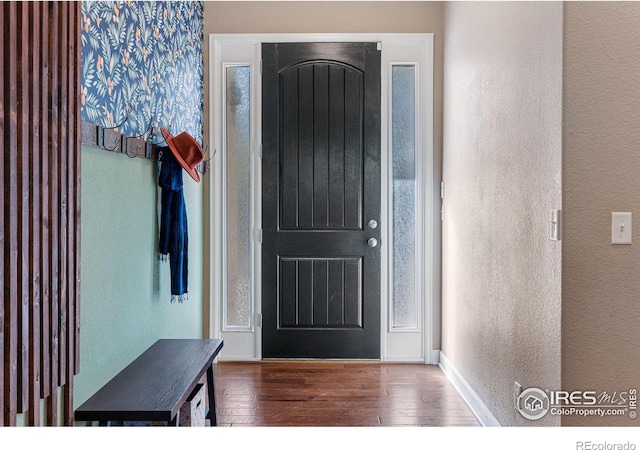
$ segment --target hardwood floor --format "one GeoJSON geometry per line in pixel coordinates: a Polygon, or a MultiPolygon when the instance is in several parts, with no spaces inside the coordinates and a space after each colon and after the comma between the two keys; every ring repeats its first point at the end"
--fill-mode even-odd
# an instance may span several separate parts
{"type": "Polygon", "coordinates": [[[215,365],[215,379],[218,426],[475,426],[479,425],[474,415],[438,367],[419,364],[391,364],[371,362],[296,361],[272,361],[266,362],[220,362],[215,365]]]}

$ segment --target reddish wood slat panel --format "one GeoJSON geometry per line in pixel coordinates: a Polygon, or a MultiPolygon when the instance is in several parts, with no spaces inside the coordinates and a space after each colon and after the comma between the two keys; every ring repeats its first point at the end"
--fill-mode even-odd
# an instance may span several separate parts
{"type": "Polygon", "coordinates": [[[59,125],[59,179],[58,188],[60,193],[59,256],[59,351],[59,385],[64,385],[66,381],[67,349],[67,313],[68,291],[67,266],[67,242],[68,238],[67,221],[68,206],[67,189],[67,167],[68,147],[67,137],[68,113],[68,78],[67,61],[69,49],[69,44],[66,40],[68,33],[68,14],[69,4],[65,2],[60,2],[60,35],[57,40],[59,47],[59,52],[58,56],[60,96],[59,125]]]}
{"type": "Polygon", "coordinates": [[[40,426],[40,382],[41,378],[40,365],[40,295],[41,291],[40,280],[40,172],[40,84],[40,2],[30,2],[30,21],[29,36],[30,58],[29,71],[31,75],[31,100],[30,107],[32,123],[30,137],[30,150],[32,157],[30,176],[31,204],[30,245],[29,259],[30,263],[31,287],[29,353],[29,383],[30,387],[28,408],[29,414],[29,424],[33,426],[40,426]]]}
{"type": "Polygon", "coordinates": [[[5,382],[4,388],[5,396],[4,421],[5,425],[12,426],[16,424],[17,397],[17,354],[18,332],[17,324],[18,290],[18,244],[17,229],[18,225],[17,170],[17,125],[18,121],[17,112],[17,38],[18,32],[15,19],[17,15],[17,5],[12,2],[4,5],[5,10],[4,45],[6,78],[4,86],[5,92],[5,106],[9,115],[5,132],[5,181],[4,185],[5,197],[5,222],[8,238],[4,248],[5,252],[5,290],[4,294],[5,312],[5,351],[4,364],[5,382]]]}
{"type": "Polygon", "coordinates": [[[27,411],[29,398],[29,356],[28,352],[29,340],[30,267],[29,254],[29,220],[30,186],[29,179],[30,173],[29,128],[30,122],[29,99],[30,88],[29,79],[29,4],[25,2],[19,2],[17,26],[20,32],[18,43],[18,138],[18,186],[19,204],[18,233],[20,270],[18,287],[19,291],[19,302],[18,349],[19,353],[18,366],[18,413],[27,411]]]}
{"type": "Polygon", "coordinates": [[[41,279],[42,283],[41,308],[41,398],[49,397],[51,391],[50,362],[51,354],[49,349],[51,340],[50,329],[50,297],[51,293],[50,282],[50,253],[49,244],[50,240],[49,205],[49,134],[49,109],[48,105],[49,91],[49,62],[48,58],[49,36],[49,8],[41,7],[41,23],[42,29],[40,46],[42,71],[40,79],[41,87],[41,140],[42,156],[40,160],[41,166],[41,190],[40,194],[41,206],[41,279]]]}
{"type": "Polygon", "coordinates": [[[81,40],[81,2],[75,3],[76,16],[75,32],[76,46],[75,65],[76,99],[76,121],[75,184],[74,188],[75,206],[75,275],[75,344],[74,373],[78,374],[80,370],[80,283],[81,223],[81,157],[82,151],[81,147],[82,137],[81,131],[82,127],[81,122],[81,106],[78,101],[81,91],[81,53],[82,49],[81,40]]]}
{"type": "MultiPolygon", "coordinates": [[[[4,299],[0,303],[0,361],[3,361],[3,365],[0,371],[0,426],[4,425],[5,396],[4,381],[5,377],[4,364],[4,348],[5,342],[4,337],[5,319],[4,312],[5,308],[4,299]]],[[[4,207],[5,203],[4,198],[4,188],[0,190],[0,203],[3,206],[0,210],[0,270],[5,267],[4,262],[5,239],[4,236],[4,207]]],[[[5,124],[4,101],[5,72],[3,69],[0,73],[0,101],[0,134],[5,144],[5,124]]],[[[4,164],[5,152],[0,157],[0,180],[4,187],[4,164]]],[[[5,288],[5,274],[3,271],[0,277],[0,291],[4,298],[5,288]]],[[[3,30],[2,42],[0,45],[0,61],[5,61],[4,56],[4,51],[5,39],[3,30]]],[[[0,8],[0,22],[5,30],[4,4],[0,8]]]]}
{"type": "Polygon", "coordinates": [[[2,180],[0,220],[0,291],[3,295],[0,305],[0,353],[3,363],[0,377],[0,425],[16,425],[18,413],[25,413],[25,422],[31,425],[41,425],[40,399],[46,398],[46,425],[58,425],[58,401],[64,401],[62,423],[73,425],[73,377],[79,370],[79,351],[80,201],[80,70],[81,44],[79,23],[81,2],[19,2],[11,1],[0,5],[0,18],[3,25],[0,59],[3,63],[0,96],[0,129],[4,150],[0,160],[0,176],[2,180]]]}
{"type": "Polygon", "coordinates": [[[50,318],[50,395],[47,404],[47,423],[54,425],[58,423],[57,412],[57,400],[59,348],[58,328],[59,316],[59,210],[59,193],[58,189],[59,181],[59,151],[58,140],[60,123],[59,118],[58,49],[59,45],[59,2],[50,2],[46,4],[49,9],[49,38],[48,47],[49,87],[50,91],[49,100],[49,171],[50,179],[49,188],[50,258],[50,281],[51,291],[49,320],[50,318]]]}
{"type": "Polygon", "coordinates": [[[68,287],[67,308],[67,336],[65,340],[67,348],[66,361],[66,387],[64,391],[64,425],[73,425],[73,377],[75,370],[75,281],[75,234],[74,230],[75,222],[74,218],[75,212],[74,186],[75,182],[75,140],[76,108],[80,94],[76,90],[75,78],[76,74],[74,60],[76,56],[76,43],[75,38],[77,28],[72,25],[76,22],[74,5],[68,4],[68,56],[67,64],[68,72],[67,149],[67,211],[67,272],[66,279],[68,287]]]}
{"type": "Polygon", "coordinates": [[[46,400],[46,415],[47,425],[52,426],[58,426],[58,391],[57,387],[52,390],[51,394],[46,400]]]}
{"type": "Polygon", "coordinates": [[[73,390],[74,382],[72,376],[63,387],[63,411],[64,415],[63,420],[63,426],[73,426],[74,420],[73,397],[73,390]]]}

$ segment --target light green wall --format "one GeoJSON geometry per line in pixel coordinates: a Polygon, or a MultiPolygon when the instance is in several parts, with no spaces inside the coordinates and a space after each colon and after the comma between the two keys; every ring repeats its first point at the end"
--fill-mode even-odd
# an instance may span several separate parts
{"type": "Polygon", "coordinates": [[[202,338],[203,224],[202,212],[203,196],[202,184],[197,184],[184,173],[184,191],[188,220],[189,256],[189,301],[181,304],[170,304],[170,287],[169,264],[159,262],[157,250],[159,191],[156,183],[159,164],[143,159],[131,159],[124,154],[112,153],[94,147],[82,146],[81,295],[80,374],[75,378],[74,406],[78,407],[109,380],[159,338],[202,338]]]}

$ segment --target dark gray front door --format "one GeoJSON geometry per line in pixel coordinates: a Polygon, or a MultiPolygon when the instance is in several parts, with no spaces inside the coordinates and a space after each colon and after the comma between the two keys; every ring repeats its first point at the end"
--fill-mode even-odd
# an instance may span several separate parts
{"type": "Polygon", "coordinates": [[[378,359],[380,355],[380,227],[368,226],[371,220],[380,221],[380,54],[375,43],[289,43],[285,44],[263,44],[262,107],[263,246],[262,251],[262,353],[264,358],[343,358],[378,359]]]}

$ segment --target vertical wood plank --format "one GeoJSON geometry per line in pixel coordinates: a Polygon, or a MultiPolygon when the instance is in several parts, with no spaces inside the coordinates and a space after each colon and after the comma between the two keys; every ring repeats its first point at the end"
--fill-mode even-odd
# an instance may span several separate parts
{"type": "Polygon", "coordinates": [[[345,228],[360,228],[364,225],[362,220],[363,198],[363,178],[362,169],[363,147],[363,113],[362,109],[363,101],[363,82],[362,75],[348,69],[345,73],[345,144],[344,148],[345,154],[345,178],[348,182],[349,188],[345,190],[345,228]]]}
{"type": "Polygon", "coordinates": [[[362,294],[361,290],[362,280],[362,264],[361,260],[349,259],[344,261],[344,324],[352,326],[362,326],[363,321],[362,316],[362,294]]]}
{"type": "Polygon", "coordinates": [[[279,310],[278,312],[279,316],[278,323],[282,326],[292,326],[297,324],[297,262],[290,260],[280,260],[280,278],[279,282],[280,288],[279,310]]]}
{"type": "Polygon", "coordinates": [[[68,289],[66,316],[67,320],[66,347],[67,351],[66,358],[66,386],[64,390],[64,424],[68,426],[73,425],[73,378],[75,370],[75,322],[75,229],[75,208],[74,193],[75,169],[76,135],[75,131],[76,117],[76,106],[80,97],[79,92],[76,92],[75,73],[76,42],[75,38],[77,26],[75,14],[75,7],[73,3],[69,3],[68,14],[67,40],[69,49],[66,62],[68,73],[68,102],[66,127],[67,125],[67,170],[66,187],[67,195],[67,273],[66,278],[68,289]]]}
{"type": "Polygon", "coordinates": [[[40,382],[41,378],[40,365],[40,258],[40,155],[40,76],[40,2],[30,2],[30,17],[29,38],[30,56],[31,92],[30,107],[32,123],[30,137],[32,160],[30,175],[31,207],[30,244],[31,303],[30,309],[29,364],[29,424],[33,426],[40,426],[40,382]]]}
{"type": "Polygon", "coordinates": [[[7,22],[4,27],[5,79],[4,87],[5,91],[5,108],[8,109],[9,119],[5,124],[5,168],[5,229],[8,233],[8,243],[5,244],[4,276],[5,286],[4,294],[5,314],[5,344],[4,367],[5,380],[4,385],[5,407],[3,412],[5,426],[16,426],[17,396],[17,356],[18,330],[17,326],[18,316],[17,312],[18,302],[18,248],[17,229],[18,225],[17,166],[18,155],[17,148],[17,38],[18,34],[17,23],[17,6],[15,2],[10,2],[3,5],[7,22]]]}
{"type": "Polygon", "coordinates": [[[281,226],[285,228],[296,228],[298,224],[298,150],[298,112],[297,108],[298,100],[297,70],[289,70],[282,75],[282,119],[283,125],[281,159],[281,171],[282,175],[280,219],[281,226]]]}
{"type": "Polygon", "coordinates": [[[313,228],[313,186],[314,182],[313,163],[314,148],[313,143],[313,65],[306,65],[298,68],[299,76],[298,101],[299,121],[299,162],[298,166],[299,188],[299,205],[298,224],[300,228],[309,229],[313,228]]]}
{"type": "Polygon", "coordinates": [[[73,396],[74,382],[73,377],[69,377],[66,383],[63,387],[63,420],[62,424],[65,426],[73,426],[74,421],[73,396]]]}
{"type": "Polygon", "coordinates": [[[19,2],[18,7],[18,17],[17,24],[19,32],[18,47],[18,74],[17,78],[18,100],[18,183],[19,207],[18,230],[20,271],[18,286],[19,290],[18,347],[19,356],[18,361],[18,412],[23,413],[27,410],[29,399],[29,325],[30,293],[29,228],[30,200],[30,155],[29,144],[30,126],[29,95],[31,88],[29,80],[29,2],[19,2]]]}
{"type": "Polygon", "coordinates": [[[67,348],[67,306],[68,302],[67,253],[68,230],[67,225],[68,206],[67,187],[68,167],[67,163],[68,153],[67,129],[68,119],[68,73],[67,66],[69,47],[67,40],[68,32],[68,16],[69,2],[60,2],[60,27],[57,42],[59,49],[59,58],[58,62],[59,68],[60,106],[58,126],[59,130],[59,178],[58,188],[60,193],[59,254],[59,354],[59,386],[66,384],[67,348]]]}
{"type": "Polygon", "coordinates": [[[313,120],[313,145],[314,153],[313,176],[313,228],[327,228],[329,224],[328,220],[329,198],[329,88],[328,64],[315,64],[314,68],[313,109],[314,113],[313,120]]]}
{"type": "Polygon", "coordinates": [[[328,314],[328,321],[329,325],[343,325],[343,308],[344,286],[344,261],[340,260],[330,260],[329,265],[329,282],[328,289],[329,293],[328,314]]]}
{"type": "Polygon", "coordinates": [[[317,260],[313,262],[313,325],[320,326],[328,324],[328,268],[329,260],[317,260]]]}
{"type": "Polygon", "coordinates": [[[298,296],[297,319],[297,324],[302,325],[311,326],[313,323],[313,292],[314,288],[313,279],[313,261],[309,259],[301,259],[298,264],[298,296]]]}
{"type": "Polygon", "coordinates": [[[50,138],[49,131],[49,79],[50,75],[49,60],[49,8],[44,5],[41,9],[41,40],[40,44],[41,54],[41,75],[40,79],[41,85],[41,156],[40,160],[41,166],[40,198],[41,206],[41,256],[40,254],[42,287],[41,294],[41,399],[49,396],[51,391],[50,364],[51,355],[50,350],[51,337],[50,332],[50,297],[51,293],[50,280],[50,253],[49,244],[50,240],[49,205],[49,157],[50,151],[49,142],[50,138]]]}
{"type": "Polygon", "coordinates": [[[330,87],[329,112],[330,129],[329,150],[329,228],[344,228],[344,195],[345,187],[344,162],[344,67],[330,66],[329,83],[330,87]]]}
{"type": "MultiPolygon", "coordinates": [[[[0,291],[3,295],[3,299],[0,303],[0,360],[3,364],[0,370],[0,426],[4,426],[5,394],[5,372],[4,368],[5,362],[4,352],[5,340],[4,336],[5,322],[5,306],[4,302],[5,286],[5,274],[3,271],[0,277],[0,291]]],[[[4,255],[6,242],[4,237],[5,223],[5,207],[4,188],[0,189],[0,204],[3,206],[0,209],[0,270],[4,270],[4,255]]],[[[0,101],[0,136],[3,140],[3,144],[6,143],[5,136],[5,114],[4,110],[5,100],[4,94],[5,78],[5,69],[0,72],[0,101]]],[[[5,35],[4,33],[8,26],[5,20],[5,5],[0,5],[0,23],[2,23],[3,29],[2,41],[0,44],[0,61],[5,61],[4,55],[5,35]]],[[[4,187],[5,177],[4,168],[5,150],[0,157],[0,181],[4,187]]]]}
{"type": "Polygon", "coordinates": [[[80,370],[80,285],[81,225],[81,156],[82,152],[81,145],[82,138],[81,131],[81,106],[80,102],[81,92],[81,51],[82,47],[81,42],[81,2],[75,3],[76,15],[76,23],[74,27],[76,31],[75,37],[76,41],[75,78],[76,88],[76,129],[75,162],[75,182],[74,187],[75,209],[75,279],[75,345],[74,374],[78,374],[80,370]]]}
{"type": "Polygon", "coordinates": [[[59,215],[58,202],[59,169],[58,160],[58,131],[60,123],[59,119],[58,58],[59,23],[59,2],[50,2],[46,4],[49,9],[49,40],[48,44],[49,78],[49,135],[49,168],[50,180],[49,187],[50,255],[50,281],[51,290],[49,318],[50,322],[50,394],[47,403],[47,423],[55,426],[58,422],[57,388],[58,384],[58,357],[59,353],[58,334],[59,271],[59,215]]]}
{"type": "Polygon", "coordinates": [[[46,402],[46,418],[48,426],[58,426],[58,391],[57,387],[52,389],[51,394],[47,397],[46,402]]]}

